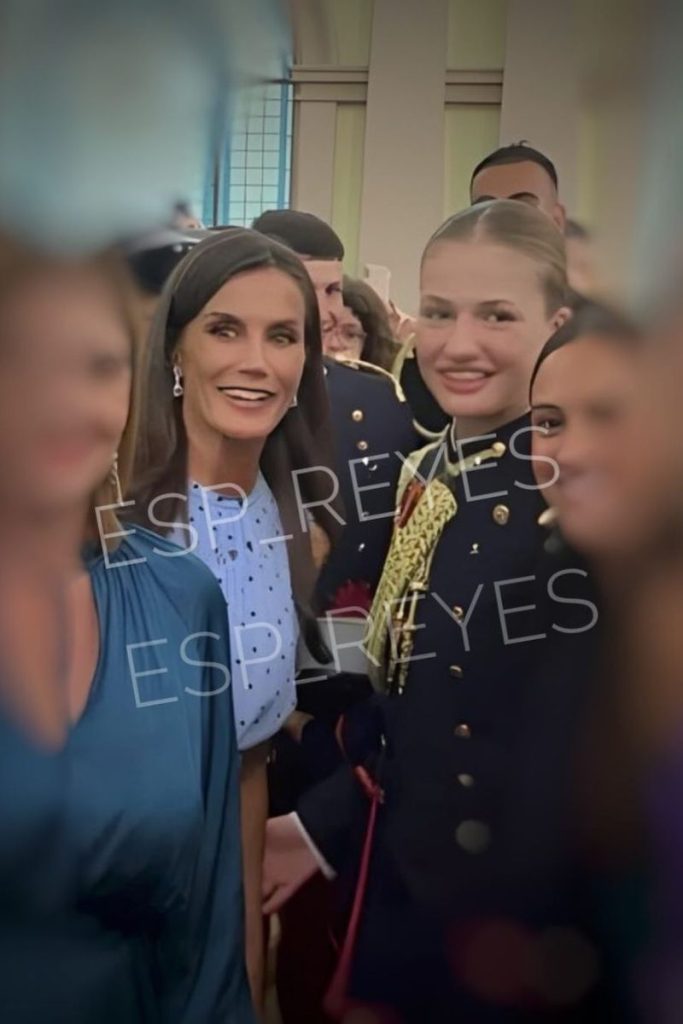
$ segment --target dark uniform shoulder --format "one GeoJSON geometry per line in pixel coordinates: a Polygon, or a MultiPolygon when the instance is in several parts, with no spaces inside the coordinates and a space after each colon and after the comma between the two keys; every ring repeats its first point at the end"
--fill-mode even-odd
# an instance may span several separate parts
{"type": "Polygon", "coordinates": [[[344,381],[352,387],[366,387],[372,390],[389,385],[393,391],[396,400],[402,404],[406,403],[406,398],[397,379],[390,371],[371,363],[362,360],[348,359],[338,359],[327,365],[327,372],[337,376],[340,381],[344,381]]]}
{"type": "Polygon", "coordinates": [[[406,341],[397,355],[392,368],[392,373],[399,385],[411,409],[414,424],[417,431],[424,439],[431,440],[437,438],[450,421],[450,417],[442,410],[427,387],[422,377],[414,350],[414,334],[406,341]]]}
{"type": "Polygon", "coordinates": [[[421,441],[415,431],[410,410],[397,383],[388,371],[359,361],[330,361],[326,362],[326,377],[338,452],[344,461],[350,457],[363,456],[370,453],[411,452],[421,441]]]}

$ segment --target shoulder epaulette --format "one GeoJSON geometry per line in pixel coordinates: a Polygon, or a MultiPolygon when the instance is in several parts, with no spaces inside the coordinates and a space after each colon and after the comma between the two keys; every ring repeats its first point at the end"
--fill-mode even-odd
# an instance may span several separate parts
{"type": "Polygon", "coordinates": [[[430,452],[439,450],[444,441],[448,429],[448,426],[434,441],[410,453],[405,460],[401,470],[397,487],[397,505],[400,505],[405,490],[409,483],[415,476],[423,462],[430,452]]]}
{"type": "Polygon", "coordinates": [[[389,380],[393,387],[398,401],[402,403],[406,403],[406,397],[400,384],[392,372],[367,361],[356,359],[342,358],[337,360],[342,365],[352,369],[361,370],[373,373],[389,380]]]}
{"type": "Polygon", "coordinates": [[[411,333],[401,347],[396,355],[393,363],[391,369],[392,374],[396,380],[400,381],[404,365],[407,359],[414,359],[415,355],[414,351],[415,345],[415,334],[411,333]]]}

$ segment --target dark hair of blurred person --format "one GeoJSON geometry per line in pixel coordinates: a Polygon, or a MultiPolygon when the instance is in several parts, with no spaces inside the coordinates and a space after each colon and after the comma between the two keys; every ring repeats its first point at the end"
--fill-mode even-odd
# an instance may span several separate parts
{"type": "Polygon", "coordinates": [[[129,242],[124,248],[126,259],[135,283],[146,296],[160,296],[166,281],[177,264],[199,239],[174,229],[163,229],[155,232],[150,232],[129,242]]]}
{"type": "Polygon", "coordinates": [[[88,1020],[90,1001],[105,985],[109,1001],[97,1020],[202,1019],[251,1013],[244,967],[236,753],[231,700],[217,696],[225,690],[228,657],[223,600],[212,576],[197,560],[173,558],[174,548],[143,529],[124,531],[118,518],[130,480],[140,403],[137,338],[129,316],[130,282],[118,255],[108,254],[76,262],[44,258],[25,261],[19,271],[4,276],[0,307],[0,337],[8,375],[2,374],[3,416],[19,414],[27,389],[41,401],[29,403],[19,430],[3,440],[2,461],[13,469],[12,498],[24,517],[51,529],[57,524],[77,535],[81,554],[64,584],[64,678],[59,692],[70,728],[67,746],[66,831],[76,864],[74,926],[87,928],[87,946],[64,974],[68,1011],[57,1005],[49,1019],[88,1020]],[[179,951],[193,949],[192,963],[179,951]]]}
{"type": "Polygon", "coordinates": [[[134,301],[132,305],[132,312],[135,328],[143,342],[146,340],[165,283],[175,267],[199,239],[174,229],[161,229],[130,240],[121,247],[135,286],[134,301]]]}
{"type": "Polygon", "coordinates": [[[363,281],[345,276],[343,280],[343,293],[344,310],[337,332],[338,350],[330,350],[330,354],[353,359],[358,359],[372,364],[390,371],[398,348],[391,329],[388,312],[381,299],[370,285],[363,281]]]}
{"type": "Polygon", "coordinates": [[[472,173],[470,185],[470,197],[473,204],[496,199],[514,199],[536,207],[546,214],[556,225],[561,232],[564,228],[566,219],[565,209],[558,197],[558,176],[555,166],[547,156],[522,141],[498,149],[484,157],[477,165],[472,173]]]}

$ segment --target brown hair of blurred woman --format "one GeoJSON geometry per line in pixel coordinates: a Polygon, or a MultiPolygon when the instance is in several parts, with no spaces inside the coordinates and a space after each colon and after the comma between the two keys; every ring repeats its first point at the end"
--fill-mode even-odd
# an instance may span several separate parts
{"type": "Polygon", "coordinates": [[[381,299],[370,285],[363,281],[345,276],[343,282],[343,297],[344,305],[353,315],[359,323],[365,336],[362,343],[360,359],[387,370],[391,369],[399,347],[393,334],[387,309],[381,299]]]}
{"type": "MultiPolygon", "coordinates": [[[[78,567],[84,526],[79,508],[72,516],[45,483],[38,450],[63,412],[63,390],[55,385],[50,351],[44,338],[24,329],[24,312],[31,309],[34,286],[83,275],[84,286],[102,281],[130,339],[133,385],[127,422],[117,450],[117,473],[106,473],[91,497],[87,532],[96,539],[99,527],[109,550],[116,546],[120,525],[115,511],[129,484],[137,428],[136,365],[139,351],[131,317],[132,285],[121,257],[111,250],[76,258],[39,251],[20,241],[0,235],[0,511],[0,561],[3,569],[0,596],[0,714],[7,713],[34,742],[51,749],[60,746],[67,733],[67,710],[64,694],[67,659],[65,640],[69,634],[65,590],[78,567]],[[99,525],[94,515],[99,508],[99,525]]],[[[61,368],[71,376],[71,368],[61,368]]]]}

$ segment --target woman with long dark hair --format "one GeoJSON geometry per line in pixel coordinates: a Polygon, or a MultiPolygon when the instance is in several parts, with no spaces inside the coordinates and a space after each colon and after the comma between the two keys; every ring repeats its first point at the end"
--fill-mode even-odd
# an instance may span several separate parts
{"type": "Polygon", "coordinates": [[[329,499],[334,490],[330,469],[328,410],[316,297],[300,259],[283,246],[249,229],[229,229],[203,241],[180,263],[166,285],[148,343],[146,382],[147,404],[138,456],[136,511],[195,551],[217,576],[227,602],[232,644],[232,690],[242,764],[242,827],[247,909],[247,959],[255,1001],[262,995],[262,931],[260,881],[267,802],[266,767],[268,744],[295,706],[296,649],[300,630],[312,651],[324,657],[310,605],[316,573],[311,535],[334,538],[339,520],[329,499]]]}

